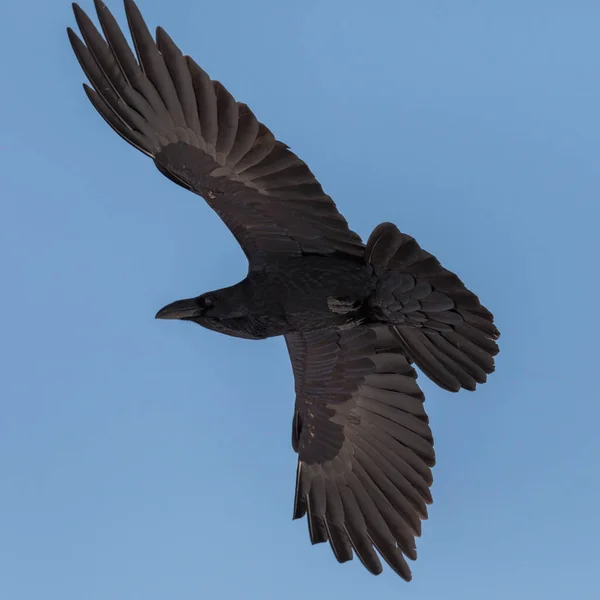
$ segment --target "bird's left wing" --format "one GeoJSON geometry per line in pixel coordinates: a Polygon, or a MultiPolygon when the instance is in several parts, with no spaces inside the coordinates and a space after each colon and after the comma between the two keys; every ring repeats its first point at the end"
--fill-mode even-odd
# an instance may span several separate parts
{"type": "Polygon", "coordinates": [[[427,518],[427,506],[431,501],[432,467],[435,461],[432,437],[423,405],[424,397],[416,382],[416,373],[405,356],[396,336],[385,325],[338,331],[288,334],[286,338],[296,382],[296,404],[293,422],[292,445],[299,455],[294,512],[294,519],[306,515],[312,543],[329,542],[339,563],[351,560],[354,552],[370,572],[377,574],[383,570],[376,550],[403,579],[410,580],[411,573],[405,558],[416,559],[415,537],[421,534],[421,520],[427,518]]]}
{"type": "Polygon", "coordinates": [[[134,1],[125,0],[125,9],[137,59],[134,55],[113,16],[100,0],[94,0],[104,38],[81,8],[74,3],[74,11],[83,41],[69,28],[68,33],[74,51],[93,88],[83,85],[91,102],[112,128],[128,142],[152,158],[160,171],[174,182],[202,196],[219,215],[234,235],[254,267],[273,259],[274,254],[300,255],[306,253],[330,254],[343,253],[362,258],[364,250],[360,237],[348,228],[348,224],[305,163],[273,136],[270,130],[257,119],[247,105],[237,102],[220,82],[212,80],[189,56],[184,55],[162,28],[158,27],[154,41],[134,1]]]}

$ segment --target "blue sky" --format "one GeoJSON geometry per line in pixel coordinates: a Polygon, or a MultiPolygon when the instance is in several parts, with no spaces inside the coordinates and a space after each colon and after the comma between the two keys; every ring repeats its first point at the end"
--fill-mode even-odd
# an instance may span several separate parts
{"type": "MultiPolygon", "coordinates": [[[[307,161],[354,228],[365,237],[378,222],[392,220],[462,277],[496,315],[502,335],[496,374],[475,393],[448,394],[421,378],[436,441],[434,500],[409,585],[388,571],[376,579],[355,562],[339,566],[326,546],[310,547],[304,522],[291,522],[296,458],[289,445],[294,382],[282,339],[252,342],[223,337],[188,323],[153,321],[156,310],[168,302],[236,282],[246,274],[243,254],[219,218],[199,199],[163,179],[148,159],[120,140],[97,115],[81,91],[82,76],[63,30],[74,23],[69,2],[32,0],[4,5],[0,41],[3,62],[0,251],[2,276],[0,370],[0,597],[15,600],[293,599],[330,597],[471,600],[596,598],[600,528],[598,349],[598,265],[600,93],[599,2],[508,0],[498,2],[221,0],[217,2],[139,0],[149,26],[163,25],[177,43],[307,161]]],[[[123,23],[122,3],[114,0],[109,6],[123,23]]]]}

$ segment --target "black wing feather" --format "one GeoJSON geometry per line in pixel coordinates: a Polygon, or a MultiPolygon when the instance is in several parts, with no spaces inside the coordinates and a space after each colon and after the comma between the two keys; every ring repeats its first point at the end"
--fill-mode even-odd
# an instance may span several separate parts
{"type": "Polygon", "coordinates": [[[153,158],[158,169],[173,181],[202,196],[224,221],[245,251],[252,267],[260,267],[272,254],[343,253],[357,257],[363,257],[364,247],[358,235],[350,230],[347,223],[306,164],[277,139],[265,125],[259,122],[247,106],[236,101],[221,83],[213,80],[190,57],[185,56],[162,28],[158,28],[154,40],[133,0],[125,0],[125,11],[135,50],[134,54],[111,13],[100,0],[94,0],[104,39],[79,5],[74,5],[75,17],[84,41],[69,29],[69,37],[74,51],[93,89],[85,89],[93,105],[114,130],[129,143],[153,158]]]}
{"type": "Polygon", "coordinates": [[[362,327],[345,331],[301,333],[286,336],[296,382],[296,404],[294,422],[293,446],[299,455],[294,518],[307,517],[312,544],[328,541],[338,562],[347,562],[355,554],[371,573],[379,574],[382,570],[379,554],[403,579],[410,580],[411,574],[405,558],[416,560],[415,537],[421,534],[421,520],[427,518],[427,505],[431,503],[431,468],[435,461],[432,436],[423,406],[424,397],[416,382],[416,374],[406,357],[397,336],[386,326],[362,327]]]}

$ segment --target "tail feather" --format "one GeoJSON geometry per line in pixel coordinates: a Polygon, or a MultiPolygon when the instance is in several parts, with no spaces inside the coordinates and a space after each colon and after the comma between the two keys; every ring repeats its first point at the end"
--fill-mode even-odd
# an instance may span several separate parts
{"type": "Polygon", "coordinates": [[[500,335],[491,312],[482,305],[477,295],[468,289],[456,274],[443,267],[435,256],[421,248],[414,238],[400,232],[393,224],[383,223],[374,230],[367,244],[367,260],[377,268],[384,269],[380,276],[377,290],[373,297],[371,307],[379,319],[394,325],[393,330],[410,357],[423,372],[440,387],[452,391],[463,389],[474,390],[477,384],[482,384],[495,369],[494,357],[500,352],[496,341],[500,335]]]}
{"type": "Polygon", "coordinates": [[[396,226],[392,223],[384,222],[379,225],[374,229],[369,238],[366,246],[365,253],[366,260],[370,264],[378,271],[385,269],[388,265],[391,259],[396,255],[402,244],[402,235],[396,226]]]}

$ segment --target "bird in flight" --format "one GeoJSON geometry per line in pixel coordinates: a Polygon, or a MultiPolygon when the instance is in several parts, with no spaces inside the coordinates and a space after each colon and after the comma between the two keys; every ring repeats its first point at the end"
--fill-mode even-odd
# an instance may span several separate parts
{"type": "Polygon", "coordinates": [[[235,285],[171,303],[157,313],[156,318],[187,320],[228,335],[252,340],[284,335],[293,368],[296,395],[291,440],[298,459],[293,518],[306,517],[312,544],[327,542],[341,564],[355,555],[373,575],[382,572],[381,558],[407,582],[412,576],[406,559],[416,560],[416,539],[432,499],[430,489],[435,458],[432,435],[413,363],[436,384],[449,391],[473,390],[493,372],[499,333],[489,312],[460,279],[391,222],[378,225],[364,244],[337,209],[306,164],[257,119],[248,105],[236,101],[220,82],[212,79],[192,58],[184,55],[161,26],[153,39],[134,1],[124,0],[134,51],[130,48],[114,17],[100,0],[94,2],[103,35],[76,3],[73,7],[81,38],[69,27],[67,31],[73,50],[92,87],[84,84],[85,93],[98,112],[121,137],[151,158],[159,171],[175,183],[203,197],[231,231],[245,253],[249,266],[246,278],[235,285]]]}

